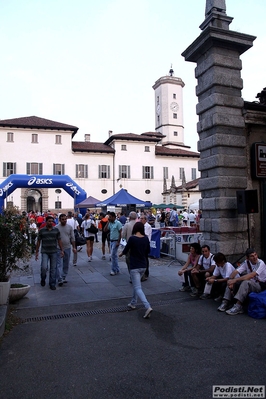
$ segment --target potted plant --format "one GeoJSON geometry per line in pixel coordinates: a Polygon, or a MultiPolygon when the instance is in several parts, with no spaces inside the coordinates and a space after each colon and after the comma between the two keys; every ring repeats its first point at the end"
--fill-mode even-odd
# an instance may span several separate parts
{"type": "Polygon", "coordinates": [[[29,266],[25,263],[31,258],[31,252],[29,247],[25,230],[25,221],[19,214],[18,207],[7,207],[0,216],[0,304],[6,304],[8,298],[10,286],[10,276],[13,270],[24,270],[29,266]]]}
{"type": "Polygon", "coordinates": [[[9,303],[12,303],[22,298],[27,294],[30,289],[30,285],[27,284],[13,283],[10,285],[9,298],[9,303]]]}

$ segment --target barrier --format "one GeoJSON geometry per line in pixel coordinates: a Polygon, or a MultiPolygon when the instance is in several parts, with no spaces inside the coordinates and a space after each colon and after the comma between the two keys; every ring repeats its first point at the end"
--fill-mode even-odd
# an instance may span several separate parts
{"type": "Polygon", "coordinates": [[[161,252],[163,255],[167,255],[172,257],[176,260],[186,262],[190,249],[190,244],[194,242],[199,242],[202,237],[202,233],[198,232],[196,227],[165,227],[161,229],[161,239],[162,247],[164,244],[164,248],[161,248],[161,252]],[[166,253],[164,249],[167,244],[170,250],[170,254],[166,253]]]}

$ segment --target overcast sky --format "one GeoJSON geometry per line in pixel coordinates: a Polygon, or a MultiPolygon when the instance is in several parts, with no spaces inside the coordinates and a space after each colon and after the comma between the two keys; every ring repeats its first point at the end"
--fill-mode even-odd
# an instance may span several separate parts
{"type": "MultiPolygon", "coordinates": [[[[172,64],[176,76],[181,78],[186,83],[183,91],[184,105],[185,144],[196,150],[198,137],[196,130],[197,116],[195,111],[197,100],[195,93],[194,63],[185,62],[181,54],[197,37],[201,32],[199,26],[205,19],[205,0],[28,0],[0,0],[0,38],[1,52],[0,75],[0,120],[34,115],[40,117],[77,126],[80,130],[74,139],[83,141],[85,134],[91,134],[91,141],[104,142],[108,137],[108,130],[118,133],[141,133],[155,130],[154,93],[152,86],[157,79],[167,74],[172,64]]],[[[244,81],[243,98],[248,101],[255,101],[256,94],[266,86],[264,57],[266,37],[265,28],[266,0],[226,0],[226,14],[234,19],[229,29],[256,36],[253,47],[241,56],[243,63],[242,77],[244,81]]]]}

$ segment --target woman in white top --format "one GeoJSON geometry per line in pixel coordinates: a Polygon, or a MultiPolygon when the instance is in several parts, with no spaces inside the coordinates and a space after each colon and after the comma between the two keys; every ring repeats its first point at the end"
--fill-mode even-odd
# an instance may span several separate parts
{"type": "Polygon", "coordinates": [[[85,216],[85,218],[81,225],[81,228],[86,239],[86,246],[88,258],[88,261],[91,262],[92,258],[93,249],[93,245],[94,241],[95,233],[92,233],[87,230],[93,225],[96,227],[95,224],[95,222],[91,219],[89,214],[87,213],[85,216]]]}

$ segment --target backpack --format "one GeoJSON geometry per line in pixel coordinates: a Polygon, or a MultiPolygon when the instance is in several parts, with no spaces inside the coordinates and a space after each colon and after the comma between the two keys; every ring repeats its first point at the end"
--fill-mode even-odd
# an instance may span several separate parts
{"type": "Polygon", "coordinates": [[[249,316],[253,318],[258,319],[266,318],[266,290],[263,291],[259,293],[251,292],[249,295],[248,314],[249,316]]]}

